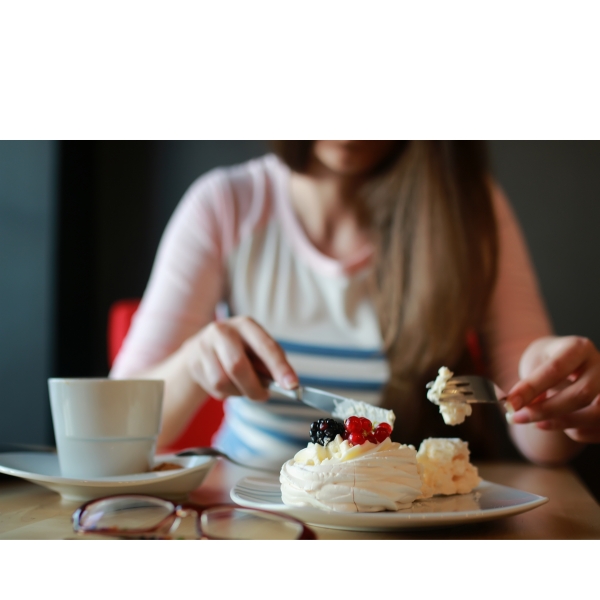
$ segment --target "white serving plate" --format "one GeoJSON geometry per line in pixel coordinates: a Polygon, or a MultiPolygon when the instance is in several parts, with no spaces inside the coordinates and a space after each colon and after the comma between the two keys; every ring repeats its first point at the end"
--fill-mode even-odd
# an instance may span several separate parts
{"type": "Polygon", "coordinates": [[[269,477],[246,477],[237,482],[230,492],[231,500],[242,506],[263,509],[287,514],[297,518],[310,525],[329,528],[362,531],[388,531],[423,528],[445,527],[493,520],[529,511],[547,502],[547,498],[505,486],[484,481],[471,493],[462,495],[438,496],[427,500],[417,501],[408,509],[395,512],[361,513],[352,513],[327,511],[314,508],[286,506],[281,501],[280,484],[278,479],[269,477]]]}
{"type": "Polygon", "coordinates": [[[164,462],[169,462],[181,465],[181,469],[88,479],[74,479],[61,476],[57,454],[44,452],[9,452],[0,454],[0,473],[22,478],[57,492],[66,500],[82,501],[109,495],[131,493],[156,495],[171,499],[181,499],[200,485],[216,461],[215,457],[201,456],[179,457],[172,455],[162,455],[155,458],[155,465],[164,462]]]}

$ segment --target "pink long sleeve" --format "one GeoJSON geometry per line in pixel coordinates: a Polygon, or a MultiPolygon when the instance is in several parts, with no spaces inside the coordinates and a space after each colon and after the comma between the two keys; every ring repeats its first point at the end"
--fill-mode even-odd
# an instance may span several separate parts
{"type": "Polygon", "coordinates": [[[495,188],[493,198],[498,223],[499,239],[499,268],[497,284],[491,302],[487,320],[482,331],[489,365],[492,377],[498,385],[507,391],[518,379],[518,366],[521,355],[529,344],[535,339],[552,334],[552,326],[540,293],[536,277],[523,235],[509,203],[500,189],[495,188]]]}
{"type": "Polygon", "coordinates": [[[227,206],[223,199],[224,190],[220,183],[218,172],[214,172],[194,182],[176,209],[165,231],[160,243],[150,279],[140,306],[134,317],[130,330],[116,359],[110,375],[115,378],[129,377],[161,361],[177,350],[184,341],[213,319],[216,306],[223,296],[224,278],[223,251],[223,229],[218,222],[224,217],[218,213],[218,208],[227,206]]]}
{"type": "Polygon", "coordinates": [[[215,318],[215,311],[219,302],[228,299],[227,261],[240,240],[265,224],[270,215],[272,193],[262,160],[254,160],[239,166],[226,169],[216,169],[197,179],[190,187],[177,207],[166,228],[160,243],[150,279],[130,329],[109,376],[116,378],[130,377],[164,360],[174,352],[190,337],[215,318]]]}

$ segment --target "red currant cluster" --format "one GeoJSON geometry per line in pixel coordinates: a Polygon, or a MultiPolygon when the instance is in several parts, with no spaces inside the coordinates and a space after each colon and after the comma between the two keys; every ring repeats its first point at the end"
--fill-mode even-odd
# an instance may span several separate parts
{"type": "Polygon", "coordinates": [[[363,417],[351,416],[344,422],[345,431],[343,438],[348,441],[353,445],[361,445],[368,441],[376,444],[382,442],[391,435],[392,428],[387,422],[379,423],[375,428],[369,419],[363,417]]]}

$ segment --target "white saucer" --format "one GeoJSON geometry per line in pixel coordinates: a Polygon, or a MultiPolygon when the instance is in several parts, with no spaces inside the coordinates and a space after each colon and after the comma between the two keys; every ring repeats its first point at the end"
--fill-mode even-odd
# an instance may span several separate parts
{"type": "Polygon", "coordinates": [[[497,519],[522,513],[535,508],[547,502],[547,498],[505,486],[484,481],[469,494],[448,496],[436,496],[427,500],[417,501],[408,509],[395,512],[359,513],[330,512],[316,508],[290,506],[282,504],[280,483],[276,478],[264,477],[244,477],[230,491],[231,500],[242,506],[284,513],[299,519],[310,525],[329,528],[362,531],[388,531],[455,526],[497,519]]]}
{"type": "Polygon", "coordinates": [[[88,479],[78,479],[61,477],[57,454],[42,452],[9,452],[0,454],[0,473],[22,478],[57,492],[66,500],[82,501],[113,494],[136,493],[155,495],[173,499],[181,499],[200,485],[216,461],[216,457],[200,456],[178,457],[174,455],[162,455],[155,458],[155,464],[166,462],[181,464],[181,469],[88,479]]]}

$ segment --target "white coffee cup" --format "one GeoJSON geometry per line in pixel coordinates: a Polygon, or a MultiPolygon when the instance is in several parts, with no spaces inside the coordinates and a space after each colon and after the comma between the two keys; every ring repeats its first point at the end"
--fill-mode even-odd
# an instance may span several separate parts
{"type": "Polygon", "coordinates": [[[153,463],[160,426],[164,388],[164,380],[117,380],[89,378],[72,379],[52,378],[48,381],[53,424],[61,473],[63,477],[82,479],[126,475],[147,472],[153,463]]]}

